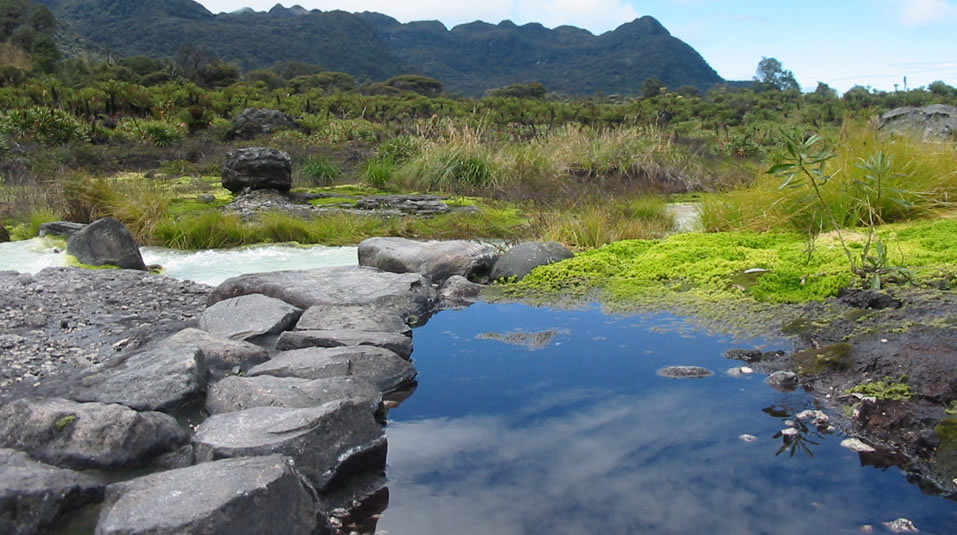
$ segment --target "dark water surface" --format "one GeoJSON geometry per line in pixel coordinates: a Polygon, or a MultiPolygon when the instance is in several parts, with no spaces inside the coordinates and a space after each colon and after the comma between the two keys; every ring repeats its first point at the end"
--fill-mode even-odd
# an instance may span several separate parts
{"type": "Polygon", "coordinates": [[[597,310],[562,311],[523,306],[479,304],[463,311],[442,312],[416,331],[414,359],[420,372],[418,390],[391,414],[388,426],[391,503],[380,519],[377,533],[426,535],[437,534],[700,534],[805,534],[860,533],[861,525],[872,524],[876,533],[891,533],[880,524],[901,517],[911,519],[923,533],[957,534],[957,502],[923,494],[897,470],[862,466],[857,454],[838,446],[843,436],[809,431],[800,441],[814,454],[812,458],[801,448],[781,452],[782,438],[773,438],[790,415],[814,406],[812,398],[805,392],[779,393],[764,384],[761,373],[734,379],[723,372],[742,363],[721,357],[724,350],[761,344],[759,340],[736,342],[689,329],[679,317],[646,315],[610,318],[597,310]],[[560,331],[545,347],[515,345],[478,336],[484,334],[518,332],[560,331]],[[670,365],[699,365],[715,370],[715,377],[675,380],[656,376],[657,369],[670,365]],[[759,438],[749,443],[738,439],[745,432],[759,438]]]}

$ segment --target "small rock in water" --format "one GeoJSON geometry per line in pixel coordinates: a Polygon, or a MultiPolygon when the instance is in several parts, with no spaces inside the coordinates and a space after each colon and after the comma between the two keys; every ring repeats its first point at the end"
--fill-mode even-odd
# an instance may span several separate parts
{"type": "Polygon", "coordinates": [[[738,437],[741,441],[749,443],[754,442],[758,440],[758,437],[748,434],[743,434],[738,437]]]}
{"type": "Polygon", "coordinates": [[[795,436],[799,434],[799,430],[795,428],[791,427],[789,427],[780,431],[781,435],[788,437],[795,436]]]}
{"type": "Polygon", "coordinates": [[[745,366],[741,366],[740,369],[741,373],[746,374],[752,374],[754,370],[752,368],[745,366]]]}
{"type": "Polygon", "coordinates": [[[806,421],[811,420],[815,426],[820,427],[828,426],[829,418],[823,411],[817,410],[806,410],[797,414],[796,418],[801,421],[806,421]]]}
{"type": "Polygon", "coordinates": [[[842,441],[840,445],[846,448],[859,453],[872,453],[876,451],[876,449],[864,443],[858,439],[854,438],[849,438],[842,441]]]}
{"type": "Polygon", "coordinates": [[[899,518],[890,522],[885,522],[882,524],[894,533],[919,533],[920,531],[910,520],[903,518],[899,518]]]}
{"type": "Polygon", "coordinates": [[[711,376],[715,374],[710,370],[702,367],[694,366],[671,366],[659,369],[657,373],[659,376],[676,379],[689,378],[701,378],[711,376]]]}
{"type": "Polygon", "coordinates": [[[859,529],[860,532],[869,534],[874,532],[874,529],[872,525],[866,524],[868,525],[862,525],[859,529]]]}
{"type": "Polygon", "coordinates": [[[796,373],[787,371],[778,371],[773,373],[766,378],[766,381],[769,385],[778,390],[794,390],[798,385],[798,377],[796,373]]]}

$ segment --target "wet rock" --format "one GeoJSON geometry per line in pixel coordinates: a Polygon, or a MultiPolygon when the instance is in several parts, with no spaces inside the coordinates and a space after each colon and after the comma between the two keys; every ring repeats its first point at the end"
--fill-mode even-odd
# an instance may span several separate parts
{"type": "Polygon", "coordinates": [[[745,375],[749,375],[753,373],[753,369],[745,366],[737,367],[728,369],[726,373],[732,377],[741,377],[745,375]]]}
{"type": "Polygon", "coordinates": [[[234,340],[249,341],[265,335],[276,334],[292,328],[302,314],[302,310],[278,299],[259,294],[249,294],[218,302],[206,309],[200,318],[199,327],[213,335],[234,340]]]}
{"type": "Polygon", "coordinates": [[[817,427],[827,427],[830,421],[829,415],[820,410],[805,410],[795,415],[796,419],[803,422],[807,422],[811,423],[817,427]]]}
{"type": "Polygon", "coordinates": [[[215,379],[231,373],[244,372],[254,366],[269,360],[268,352],[262,347],[249,343],[217,337],[205,331],[193,328],[187,328],[170,337],[170,342],[185,347],[194,346],[202,353],[210,374],[215,379]]]}
{"type": "Polygon", "coordinates": [[[460,275],[472,280],[486,279],[497,257],[492,248],[475,242],[459,240],[449,241],[423,242],[400,238],[377,238],[366,239],[358,245],[359,265],[373,267],[384,271],[396,273],[417,273],[430,278],[435,284],[440,284],[453,275],[460,275]]]}
{"type": "Polygon", "coordinates": [[[714,372],[706,368],[695,366],[672,366],[662,368],[657,371],[658,376],[675,379],[694,378],[702,378],[714,375],[714,372]]]}
{"type": "Polygon", "coordinates": [[[336,330],[340,329],[360,331],[379,332],[393,332],[411,336],[412,330],[403,319],[391,311],[379,309],[373,306],[320,304],[310,307],[304,312],[295,326],[295,330],[336,330]]]}
{"type": "Polygon", "coordinates": [[[87,226],[86,224],[66,221],[58,221],[43,223],[38,227],[38,237],[44,237],[48,235],[64,236],[68,237],[87,226]]]}
{"type": "Polygon", "coordinates": [[[58,468],[34,461],[24,453],[10,449],[0,449],[0,532],[9,535],[24,535],[47,532],[63,513],[84,505],[101,501],[103,496],[103,485],[86,475],[71,470],[58,468]]]}
{"type": "Polygon", "coordinates": [[[758,440],[758,437],[748,434],[743,434],[738,437],[741,441],[748,443],[754,442],[758,440]]]}
{"type": "Polygon", "coordinates": [[[207,393],[206,408],[209,414],[232,412],[258,407],[304,408],[316,407],[329,402],[347,399],[352,399],[365,403],[373,414],[377,412],[382,404],[381,393],[377,388],[364,380],[356,377],[340,377],[309,380],[297,378],[263,375],[254,377],[228,377],[214,384],[207,393]]]}
{"type": "Polygon", "coordinates": [[[523,242],[512,247],[496,261],[491,273],[491,280],[508,279],[520,280],[537,267],[550,264],[574,257],[573,253],[561,244],[556,242],[523,242]]]}
{"type": "Polygon", "coordinates": [[[193,340],[182,337],[171,336],[140,351],[120,357],[91,369],[81,377],[69,397],[78,401],[94,401],[123,404],[138,410],[157,410],[166,411],[178,408],[201,396],[205,391],[207,380],[207,368],[203,352],[193,340]]]}
{"type": "Polygon", "coordinates": [[[778,371],[769,375],[765,380],[765,382],[777,390],[788,391],[796,389],[798,385],[798,376],[796,373],[788,371],[778,371]]]}
{"type": "Polygon", "coordinates": [[[413,365],[390,350],[372,346],[355,346],[357,347],[313,348],[287,351],[277,355],[267,362],[249,370],[249,376],[271,375],[278,377],[296,377],[304,379],[317,379],[351,375],[365,380],[377,387],[384,394],[408,385],[415,379],[417,372],[413,365]]]}
{"type": "Polygon", "coordinates": [[[432,312],[435,299],[435,292],[425,277],[413,273],[399,274],[383,272],[373,268],[357,266],[336,266],[303,271],[287,271],[241,275],[224,281],[209,297],[208,304],[212,305],[222,300],[254,293],[258,293],[279,299],[303,309],[316,305],[356,305],[369,306],[396,315],[404,320],[423,317],[432,312]]]}
{"type": "Polygon", "coordinates": [[[254,147],[235,150],[227,154],[222,169],[222,186],[232,192],[237,193],[247,188],[253,190],[270,189],[280,191],[290,191],[292,183],[292,162],[288,153],[272,148],[254,147]]]}
{"type": "Polygon", "coordinates": [[[957,134],[957,110],[954,106],[939,104],[934,104],[918,108],[912,107],[903,107],[894,109],[881,116],[879,127],[880,130],[902,135],[912,135],[927,139],[952,140],[957,134]]]}
{"type": "Polygon", "coordinates": [[[484,286],[470,281],[464,277],[457,275],[453,275],[446,280],[442,285],[438,292],[439,306],[442,309],[447,309],[464,308],[474,303],[477,299],[484,286]]]}
{"type": "Polygon", "coordinates": [[[844,440],[839,444],[843,447],[855,452],[860,453],[871,453],[876,452],[876,449],[869,445],[856,438],[849,438],[844,440]]]}
{"type": "Polygon", "coordinates": [[[0,407],[0,447],[8,447],[23,451],[42,461],[61,466],[105,468],[142,465],[151,457],[170,451],[187,441],[187,434],[171,416],[155,412],[138,412],[123,406],[98,403],[78,403],[61,399],[19,399],[0,407]]]}
{"type": "Polygon", "coordinates": [[[864,309],[873,309],[877,310],[891,308],[896,309],[902,307],[902,302],[885,292],[874,290],[846,289],[841,292],[838,302],[847,306],[864,309]]]}
{"type": "Polygon", "coordinates": [[[763,353],[759,350],[753,349],[733,349],[725,352],[724,355],[727,359],[739,360],[750,363],[755,363],[761,361],[763,353]]]}
{"type": "Polygon", "coordinates": [[[318,407],[296,409],[272,407],[261,407],[211,416],[197,428],[193,441],[198,462],[205,462],[213,459],[265,455],[279,453],[292,456],[296,467],[319,491],[331,485],[336,479],[345,478],[354,472],[370,472],[381,473],[385,469],[386,451],[386,438],[365,403],[353,400],[343,400],[325,404],[318,407]]]}
{"type": "Polygon", "coordinates": [[[289,116],[277,110],[269,109],[246,108],[234,118],[232,128],[227,134],[227,139],[237,139],[248,140],[258,136],[272,133],[280,130],[297,128],[295,121],[289,116]]]}
{"type": "Polygon", "coordinates": [[[70,235],[67,244],[67,253],[77,258],[81,263],[95,266],[112,265],[125,269],[146,270],[146,266],[133,236],[124,224],[112,217],[107,217],[90,224],[70,235]]]}
{"type": "Polygon", "coordinates": [[[146,476],[109,486],[96,529],[96,535],[131,535],[135,534],[168,535],[191,533],[220,533],[234,535],[273,533],[310,535],[332,533],[328,525],[318,526],[316,498],[300,478],[291,459],[277,454],[259,457],[222,460],[146,476]]]}
{"type": "Polygon", "coordinates": [[[817,348],[811,348],[794,353],[791,358],[797,366],[800,374],[805,375],[834,371],[844,371],[852,368],[854,364],[853,347],[847,343],[837,343],[817,348]]]}
{"type": "Polygon", "coordinates": [[[392,351],[404,359],[410,359],[412,352],[412,338],[400,333],[344,330],[335,330],[288,331],[281,334],[275,348],[282,351],[315,347],[326,348],[337,347],[372,346],[384,348],[392,351]]]}
{"type": "Polygon", "coordinates": [[[5,226],[1,224],[0,225],[0,243],[5,243],[10,241],[10,237],[9,232],[5,226]]]}

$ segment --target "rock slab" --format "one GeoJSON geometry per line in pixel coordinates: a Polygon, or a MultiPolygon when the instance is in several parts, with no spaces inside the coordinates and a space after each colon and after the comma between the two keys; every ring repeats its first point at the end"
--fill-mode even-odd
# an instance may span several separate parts
{"type": "Polygon", "coordinates": [[[882,130],[898,134],[910,134],[919,136],[925,139],[953,140],[957,133],[957,107],[940,104],[934,104],[918,108],[914,107],[903,107],[894,109],[881,116],[879,127],[882,130]]]}
{"type": "Polygon", "coordinates": [[[186,347],[193,346],[202,353],[208,370],[213,378],[218,378],[236,371],[243,372],[254,366],[269,360],[268,352],[263,348],[251,343],[221,338],[199,329],[186,328],[170,336],[170,342],[186,347]]]}
{"type": "Polygon", "coordinates": [[[413,347],[411,337],[399,333],[344,330],[335,330],[289,331],[282,333],[277,341],[276,348],[281,351],[318,347],[322,348],[366,346],[373,346],[387,349],[407,360],[411,357],[413,347]]]}
{"type": "Polygon", "coordinates": [[[252,190],[269,189],[280,191],[290,191],[292,184],[292,160],[288,153],[276,149],[263,147],[255,147],[236,150],[227,154],[222,169],[222,186],[232,192],[237,193],[247,188],[252,190]]]}
{"type": "Polygon", "coordinates": [[[193,438],[194,450],[198,463],[217,459],[269,455],[277,453],[292,457],[298,470],[318,489],[322,490],[338,478],[345,478],[354,471],[385,471],[386,442],[383,430],[378,426],[366,403],[354,400],[341,400],[310,408],[258,407],[241,411],[213,415],[199,426],[193,438]]]}
{"type": "Polygon", "coordinates": [[[360,331],[381,332],[395,332],[410,336],[412,331],[408,324],[391,311],[378,309],[372,306],[319,304],[308,308],[299,319],[295,326],[295,330],[329,330],[344,329],[360,331]]]}
{"type": "Polygon", "coordinates": [[[72,470],[58,468],[34,461],[24,453],[10,449],[0,449],[0,532],[9,535],[25,535],[48,531],[60,515],[83,505],[99,502],[103,496],[103,485],[88,476],[72,470]]]}
{"type": "Polygon", "coordinates": [[[203,352],[195,343],[173,335],[138,352],[118,358],[95,367],[81,377],[69,397],[78,401],[97,401],[107,403],[118,403],[139,410],[172,410],[187,404],[205,392],[207,381],[207,368],[203,352]]]}
{"type": "Polygon", "coordinates": [[[302,314],[302,310],[278,299],[259,294],[249,294],[221,301],[206,309],[200,318],[199,328],[215,336],[235,340],[248,341],[264,335],[276,334],[292,328],[302,314]]]}
{"type": "Polygon", "coordinates": [[[359,266],[367,266],[394,273],[417,273],[430,278],[435,283],[440,284],[453,275],[458,275],[474,280],[486,280],[497,256],[491,247],[474,242],[461,240],[425,242],[416,241],[403,238],[383,238],[377,237],[365,240],[358,245],[359,266]]]}
{"type": "Polygon", "coordinates": [[[421,275],[409,273],[403,274],[387,273],[373,268],[358,266],[337,266],[300,271],[283,271],[267,273],[246,274],[228,279],[214,290],[207,301],[210,306],[223,300],[253,293],[258,293],[279,299],[304,310],[316,305],[356,305],[369,306],[395,315],[405,320],[422,317],[432,312],[435,300],[435,292],[426,278],[421,275]]]}
{"type": "Polygon", "coordinates": [[[332,533],[328,526],[317,526],[317,500],[300,478],[291,459],[278,455],[216,461],[150,475],[112,485],[108,489],[95,533],[99,535],[143,535],[206,534],[254,535],[269,533],[304,535],[332,533]]]}
{"type": "Polygon", "coordinates": [[[94,222],[71,234],[67,243],[67,253],[75,257],[82,263],[95,266],[112,265],[127,269],[132,269],[144,271],[147,269],[135,240],[128,228],[115,218],[107,217],[94,222]]]}
{"type": "Polygon", "coordinates": [[[0,447],[8,447],[23,451],[40,460],[54,465],[81,468],[112,468],[142,465],[155,456],[171,450],[189,441],[186,433],[170,415],[155,412],[138,412],[124,406],[99,403],[79,403],[62,399],[28,399],[22,398],[0,406],[0,447]]]}
{"type": "Polygon", "coordinates": [[[353,399],[366,403],[371,413],[377,412],[382,402],[381,395],[376,387],[360,378],[347,376],[331,378],[307,379],[263,375],[254,377],[228,377],[214,384],[207,394],[206,407],[208,414],[216,414],[239,411],[257,407],[305,408],[316,407],[329,402],[347,399],[353,399]]]}
{"type": "Polygon", "coordinates": [[[575,257],[573,253],[561,244],[556,242],[523,242],[512,247],[496,262],[491,272],[491,280],[510,279],[520,280],[537,267],[575,257]]]}
{"type": "Polygon", "coordinates": [[[371,346],[355,346],[357,347],[313,348],[286,351],[277,355],[267,362],[250,369],[248,373],[251,377],[266,375],[278,377],[294,377],[304,379],[317,379],[346,376],[358,377],[374,385],[381,393],[388,393],[412,383],[418,373],[411,363],[387,349],[371,346]]]}

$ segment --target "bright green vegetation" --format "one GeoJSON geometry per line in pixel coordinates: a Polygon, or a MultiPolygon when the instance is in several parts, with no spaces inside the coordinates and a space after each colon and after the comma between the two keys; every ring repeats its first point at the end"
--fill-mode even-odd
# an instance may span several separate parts
{"type": "Polygon", "coordinates": [[[77,416],[72,414],[58,418],[54,423],[54,427],[56,431],[61,431],[63,430],[72,424],[77,420],[77,416]]]}
{"type": "Polygon", "coordinates": [[[945,411],[948,415],[957,415],[957,400],[951,402],[949,406],[945,411]]]}
{"type": "MultiPolygon", "coordinates": [[[[835,237],[825,235],[818,238],[813,254],[808,258],[805,238],[798,234],[735,232],[709,234],[689,233],[658,240],[623,241],[583,253],[570,260],[537,269],[520,282],[506,287],[508,293],[516,296],[549,294],[586,296],[594,292],[607,301],[638,301],[661,297],[665,294],[691,293],[709,299],[744,297],[775,303],[821,300],[835,295],[854,281],[856,277],[846,268],[846,259],[835,237]],[[748,288],[732,281],[734,275],[752,269],[765,269],[748,288]]],[[[895,262],[910,267],[916,280],[944,277],[954,278],[957,273],[957,220],[945,219],[883,226],[878,233],[887,242],[893,244],[892,255],[895,262]]],[[[862,246],[860,242],[851,241],[850,247],[862,246]]]]}
{"type": "Polygon", "coordinates": [[[848,390],[848,393],[857,393],[883,400],[888,400],[905,401],[917,396],[917,395],[906,381],[906,377],[894,378],[886,377],[881,380],[862,384],[848,390]]]}

